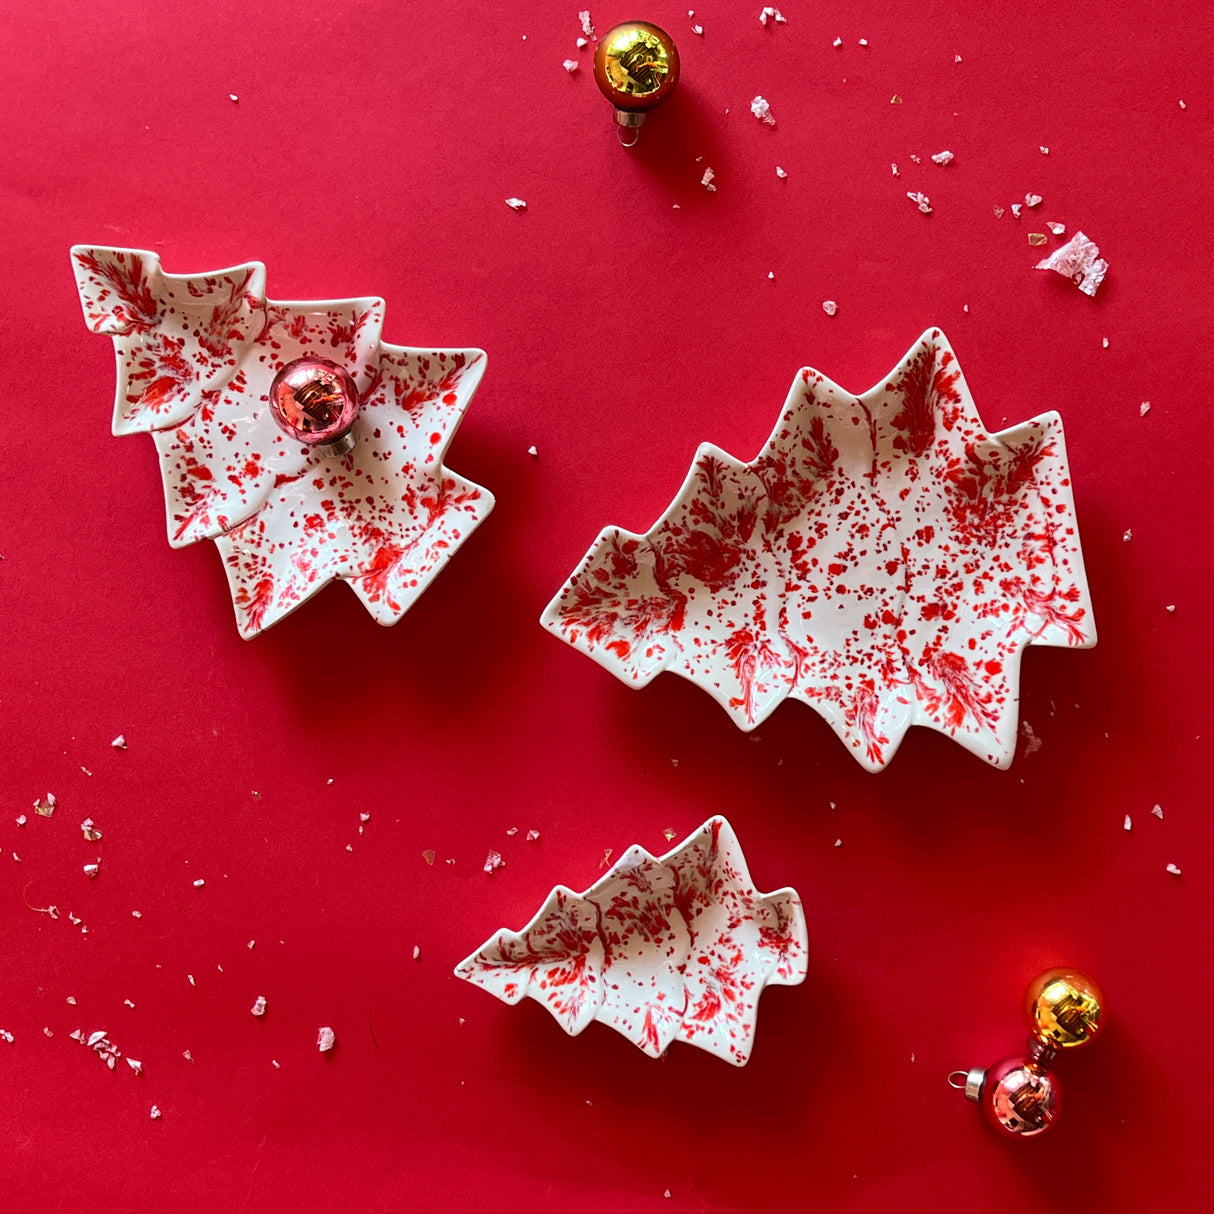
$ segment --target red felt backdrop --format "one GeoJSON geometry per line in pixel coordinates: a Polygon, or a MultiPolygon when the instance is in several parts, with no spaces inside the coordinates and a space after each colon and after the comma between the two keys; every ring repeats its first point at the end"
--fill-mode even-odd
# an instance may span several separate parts
{"type": "Polygon", "coordinates": [[[643,15],[674,33],[684,58],[682,88],[625,154],[590,76],[574,2],[248,5],[59,0],[14,11],[0,29],[5,75],[4,427],[0,501],[0,789],[0,1029],[0,1116],[6,1160],[5,1210],[152,1210],[1019,1210],[1199,1208],[1214,1196],[1206,1159],[1212,842],[1206,792],[1211,739],[1207,543],[1212,521],[1205,362],[1210,330],[1211,11],[1110,3],[782,3],[788,24],[763,28],[759,5],[703,0],[700,39],[679,4],[592,10],[598,28],[643,15]],[[813,713],[791,702],[748,737],[701,691],[670,675],[637,694],[538,628],[537,615],[606,522],[644,530],[670,501],[701,439],[750,459],[770,430],[796,369],[808,363],[859,392],[879,380],[929,324],[945,329],[991,429],[1056,407],[1064,418],[1101,644],[1093,651],[1027,653],[1021,707],[1043,746],[998,773],[939,736],[915,730],[885,774],[866,775],[813,713]],[[174,273],[265,260],[273,298],[387,297],[386,341],[486,348],[489,368],[449,463],[496,494],[498,508],[397,628],[379,629],[339,585],[254,642],[240,641],[214,546],[169,549],[152,444],[109,435],[114,373],[110,342],[85,332],[66,253],[74,241],[155,249],[174,273]],[[751,1064],[741,1071],[682,1045],[656,1063],[601,1025],[572,1040],[535,1003],[511,1009],[451,976],[452,965],[500,925],[522,926],[553,883],[590,884],[606,847],[664,846],[719,810],[733,821],[759,886],[800,889],[813,948],[807,984],[766,994],[751,1064]],[[1062,1063],[1068,1105],[1058,1132],[1033,1144],[999,1142],[943,1077],[1017,1048],[1021,990],[1034,971],[1059,960],[1089,968],[1106,986],[1111,1027],[1093,1051],[1062,1063]],[[1112,268],[1094,301],[1034,265],[1026,234],[1049,218],[1096,239],[1112,268]],[[67,1035],[102,1028],[145,1072],[110,1071],[67,1035]],[[992,213],[1033,191],[1046,201],[1019,221],[992,213]],[[333,641],[323,662],[300,655],[325,630],[333,641]],[[774,129],[749,114],[756,93],[771,101],[774,129]],[[319,1024],[339,1034],[332,1056],[315,1051],[319,1024]],[[508,860],[492,878],[480,870],[490,847],[508,860]],[[53,819],[30,808],[48,790],[59,799],[53,819]],[[105,832],[100,846],[81,840],[86,815],[105,832]],[[930,218],[904,197],[928,192],[930,218]]]}

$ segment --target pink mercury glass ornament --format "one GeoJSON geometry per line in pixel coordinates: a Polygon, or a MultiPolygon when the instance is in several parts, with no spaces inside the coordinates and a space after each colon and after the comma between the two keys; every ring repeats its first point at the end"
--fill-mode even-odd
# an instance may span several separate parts
{"type": "Polygon", "coordinates": [[[346,455],[356,444],[350,429],[360,407],[359,393],[353,379],[342,366],[323,358],[305,355],[284,365],[274,378],[269,390],[270,409],[280,428],[292,438],[309,446],[324,447],[335,455],[346,455]]]}

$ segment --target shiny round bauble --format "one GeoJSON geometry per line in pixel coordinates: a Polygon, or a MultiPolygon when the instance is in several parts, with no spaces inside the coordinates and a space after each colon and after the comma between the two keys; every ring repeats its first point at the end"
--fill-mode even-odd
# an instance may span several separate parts
{"type": "Polygon", "coordinates": [[[284,365],[274,378],[269,391],[270,410],[280,428],[293,439],[311,446],[341,443],[347,436],[359,408],[359,394],[353,379],[342,366],[323,358],[305,355],[284,365]]]}
{"type": "Polygon", "coordinates": [[[672,38],[661,28],[645,21],[630,21],[614,27],[600,39],[594,57],[594,77],[601,92],[619,110],[629,112],[647,112],[666,99],[677,85],[680,71],[679,54],[672,38]]]}
{"type": "Polygon", "coordinates": [[[1034,1038],[1056,1049],[1067,1050],[1081,1047],[1098,1037],[1103,1027],[1103,996],[1098,986],[1084,974],[1068,968],[1055,968],[1038,975],[1029,985],[1025,996],[1024,1014],[1027,1027],[1034,1038]]]}
{"type": "Polygon", "coordinates": [[[1059,1113],[1060,1091],[1057,1078],[1050,1072],[1036,1066],[1025,1057],[1005,1058],[987,1070],[982,1085],[979,1101],[984,1117],[1000,1133],[1017,1138],[1035,1137],[1049,1129],[1059,1113]]]}

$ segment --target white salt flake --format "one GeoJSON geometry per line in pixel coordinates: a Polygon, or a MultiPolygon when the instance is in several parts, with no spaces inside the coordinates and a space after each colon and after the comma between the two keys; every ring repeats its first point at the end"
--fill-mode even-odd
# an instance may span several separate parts
{"type": "Polygon", "coordinates": [[[930,158],[936,165],[945,166],[951,163],[955,158],[953,153],[948,150],[944,150],[931,156],[930,158]]]}
{"type": "Polygon", "coordinates": [[[514,197],[504,199],[507,206],[516,211],[520,211],[525,210],[527,205],[525,201],[520,198],[514,197]]]}
{"type": "Polygon", "coordinates": [[[770,104],[764,97],[757,95],[753,100],[750,107],[752,114],[763,123],[774,126],[776,121],[770,110],[770,104]]]}
{"type": "Polygon", "coordinates": [[[693,24],[691,28],[692,28],[692,32],[701,37],[703,36],[703,26],[699,24],[693,24]]]}
{"type": "Polygon", "coordinates": [[[921,164],[923,159],[916,154],[910,154],[910,159],[916,164],[921,164]]]}
{"type": "Polygon", "coordinates": [[[970,305],[967,304],[963,305],[963,312],[967,314],[969,313],[969,306],[970,305]]]}
{"type": "Polygon", "coordinates": [[[150,1110],[150,1118],[154,1120],[158,1120],[162,1118],[162,1114],[160,1109],[157,1105],[153,1104],[150,1110]]]}
{"type": "Polygon", "coordinates": [[[1124,815],[1123,829],[1128,832],[1132,830],[1132,822],[1131,817],[1128,813],[1124,815]]]}
{"type": "Polygon", "coordinates": [[[91,1048],[96,1048],[107,1040],[107,1032],[104,1030],[95,1030],[87,1039],[87,1045],[91,1048]]]}
{"type": "Polygon", "coordinates": [[[509,828],[505,832],[508,837],[513,837],[518,834],[519,829],[517,826],[513,826],[509,828]]]}
{"type": "Polygon", "coordinates": [[[916,204],[920,212],[924,214],[931,214],[932,210],[929,197],[921,192],[908,191],[906,197],[916,204]]]}
{"type": "Polygon", "coordinates": [[[1170,874],[1178,877],[1182,875],[1182,871],[1178,866],[1173,863],[1168,863],[1165,870],[1170,874]]]}
{"type": "Polygon", "coordinates": [[[1015,218],[1017,219],[1021,218],[1022,204],[1017,203],[1013,203],[1010,208],[1015,218]]]}
{"type": "Polygon", "coordinates": [[[858,41],[858,45],[862,47],[867,47],[869,44],[867,38],[860,38],[858,41]]]}
{"type": "Polygon", "coordinates": [[[272,1059],[272,1064],[275,1069],[281,1069],[281,1064],[276,1059],[272,1059]]]}
{"type": "Polygon", "coordinates": [[[360,822],[364,823],[368,822],[371,816],[369,812],[360,812],[359,816],[360,822]]]}
{"type": "Polygon", "coordinates": [[[571,74],[578,70],[579,64],[577,60],[573,59],[567,59],[563,61],[563,66],[566,71],[571,74]]]}
{"type": "Polygon", "coordinates": [[[1132,529],[1127,529],[1123,534],[1123,542],[1128,543],[1132,541],[1133,537],[1132,529]]]}
{"type": "Polygon", "coordinates": [[[256,942],[255,939],[250,939],[247,943],[247,948],[252,951],[255,947],[256,942]]]}
{"type": "Polygon", "coordinates": [[[1083,293],[1094,296],[1108,269],[1107,262],[1099,257],[1099,248],[1079,230],[1068,243],[1055,250],[1049,257],[1037,263],[1035,268],[1054,271],[1065,277],[1071,278],[1083,293]]]}
{"type": "Polygon", "coordinates": [[[838,307],[836,301],[828,299],[822,302],[822,308],[826,315],[833,316],[837,313],[838,307]]]}
{"type": "Polygon", "coordinates": [[[769,21],[778,24],[786,23],[786,20],[779,10],[771,6],[765,6],[761,11],[759,18],[762,25],[767,26],[769,21]]]}
{"type": "Polygon", "coordinates": [[[490,849],[482,869],[485,873],[491,874],[506,865],[500,853],[490,849]]]}
{"type": "Polygon", "coordinates": [[[54,1034],[52,1030],[48,1026],[44,1026],[43,1031],[44,1035],[49,1038],[53,1038],[54,1034]]]}
{"type": "Polygon", "coordinates": [[[775,278],[774,271],[769,271],[767,276],[768,280],[774,280],[775,278]]]}
{"type": "Polygon", "coordinates": [[[193,887],[197,889],[205,887],[205,879],[200,878],[193,881],[193,887]]]}
{"type": "Polygon", "coordinates": [[[832,44],[836,49],[841,48],[843,44],[842,37],[836,37],[832,44]]]}
{"type": "Polygon", "coordinates": [[[891,174],[895,179],[900,175],[899,172],[898,167],[896,163],[891,162],[890,166],[891,170],[891,174]]]}
{"type": "Polygon", "coordinates": [[[80,769],[82,773],[89,777],[93,775],[92,771],[83,765],[80,765],[80,769]]]}
{"type": "Polygon", "coordinates": [[[412,957],[415,962],[420,960],[420,946],[416,945],[412,949],[412,957]]]}
{"type": "Polygon", "coordinates": [[[191,1051],[187,1049],[183,1051],[183,1059],[193,1064],[194,1060],[191,1051]]]}
{"type": "Polygon", "coordinates": [[[252,1015],[259,1018],[265,1015],[267,1003],[265,996],[259,994],[256,998],[250,1010],[252,1015]]]}
{"type": "Polygon", "coordinates": [[[529,829],[525,836],[525,840],[529,842],[537,842],[540,838],[540,831],[533,829],[529,829]]]}
{"type": "Polygon", "coordinates": [[[137,910],[131,910],[131,916],[137,919],[141,919],[142,915],[141,911],[137,910]]]}
{"type": "Polygon", "coordinates": [[[588,44],[587,38],[580,36],[576,39],[576,45],[579,50],[585,48],[588,44]]]}
{"type": "Polygon", "coordinates": [[[133,1010],[134,1010],[136,1005],[129,999],[124,999],[124,1005],[133,1010]]]}
{"type": "Polygon", "coordinates": [[[125,1060],[129,1066],[137,1076],[142,1074],[143,1069],[143,1065],[140,1061],[127,1056],[125,1060]]]}
{"type": "Polygon", "coordinates": [[[1031,208],[1038,207],[1043,200],[1041,195],[1031,193],[1027,193],[1025,196],[1025,205],[1031,208]]]}
{"type": "Polygon", "coordinates": [[[26,826],[28,820],[26,814],[20,814],[15,820],[17,825],[22,828],[26,826]]]}
{"type": "Polygon", "coordinates": [[[1188,109],[1184,100],[1178,100],[1179,107],[1183,110],[1188,109]]]}
{"type": "Polygon", "coordinates": [[[1035,733],[1029,721],[1021,721],[1021,731],[1024,741],[1022,753],[1026,757],[1035,753],[1042,748],[1043,742],[1035,733]]]}
{"type": "Polygon", "coordinates": [[[67,1004],[71,1006],[76,1006],[77,1002],[76,997],[69,995],[66,999],[67,1004]]]}
{"type": "Polygon", "coordinates": [[[1155,804],[1150,812],[1154,816],[1161,820],[1163,819],[1164,815],[1162,808],[1159,804],[1155,804]]]}
{"type": "Polygon", "coordinates": [[[37,800],[32,804],[37,816],[52,817],[57,804],[57,800],[54,794],[48,792],[44,798],[37,800]]]}
{"type": "Polygon", "coordinates": [[[1005,212],[1003,207],[998,206],[994,206],[994,212],[996,219],[1002,218],[1005,212]]]}
{"type": "Polygon", "coordinates": [[[93,880],[98,875],[100,863],[100,857],[96,862],[83,865],[83,870],[86,876],[93,880]]]}
{"type": "Polygon", "coordinates": [[[842,846],[842,842],[841,838],[837,838],[834,844],[835,847],[837,848],[842,846]]]}
{"type": "Polygon", "coordinates": [[[127,749],[127,744],[124,735],[120,734],[111,741],[111,746],[116,749],[127,749]]]}
{"type": "Polygon", "coordinates": [[[9,1044],[13,1044],[14,1040],[14,1036],[9,1030],[0,1029],[0,1038],[9,1044]]]}
{"type": "Polygon", "coordinates": [[[70,1038],[77,1041],[81,1044],[85,1044],[85,1037],[83,1032],[81,1029],[77,1029],[68,1035],[70,1038]]]}
{"type": "Polygon", "coordinates": [[[962,57],[957,53],[954,60],[955,63],[962,63],[962,57]]]}
{"type": "Polygon", "coordinates": [[[700,183],[704,188],[710,192],[716,192],[717,187],[714,183],[715,173],[711,167],[706,167],[700,183]]]}
{"type": "Polygon", "coordinates": [[[1139,408],[1140,416],[1145,416],[1150,412],[1151,406],[1150,401],[1142,401],[1139,408]]]}
{"type": "Polygon", "coordinates": [[[1165,606],[1165,610],[1169,613],[1174,614],[1176,610],[1176,604],[1169,604],[1165,606]]]}
{"type": "Polygon", "coordinates": [[[189,983],[192,987],[196,988],[196,981],[194,976],[192,973],[188,973],[187,976],[189,983]]]}
{"type": "Polygon", "coordinates": [[[1108,349],[1110,344],[1108,337],[1102,337],[1102,348],[1108,349]]]}
{"type": "Polygon", "coordinates": [[[1057,237],[1062,236],[1065,232],[1066,228],[1064,224],[1055,222],[1047,222],[1046,226],[1050,229],[1051,233],[1057,237]]]}
{"type": "Polygon", "coordinates": [[[1050,151],[1049,146],[1039,145],[1039,151],[1044,155],[1048,156],[1050,151]]]}
{"type": "Polygon", "coordinates": [[[92,818],[87,818],[80,824],[84,839],[89,842],[97,842],[102,840],[102,832],[96,828],[92,818]]]}
{"type": "Polygon", "coordinates": [[[318,1030],[317,1047],[320,1052],[327,1052],[332,1050],[336,1043],[335,1031],[331,1027],[325,1026],[318,1030]]]}
{"type": "Polygon", "coordinates": [[[778,178],[782,179],[786,179],[788,176],[787,172],[780,166],[777,165],[775,170],[778,178]]]}
{"type": "Polygon", "coordinates": [[[535,445],[531,445],[527,450],[527,454],[533,458],[538,458],[538,451],[535,445]]]}
{"type": "Polygon", "coordinates": [[[21,861],[19,855],[15,851],[11,853],[14,861],[20,863],[21,861]]]}
{"type": "Polygon", "coordinates": [[[583,33],[589,38],[595,36],[594,28],[592,24],[589,10],[582,10],[578,12],[578,17],[583,33]]]}

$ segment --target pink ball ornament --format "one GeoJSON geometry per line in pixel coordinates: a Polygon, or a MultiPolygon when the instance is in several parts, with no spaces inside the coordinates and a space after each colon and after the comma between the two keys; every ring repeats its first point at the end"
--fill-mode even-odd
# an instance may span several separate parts
{"type": "Polygon", "coordinates": [[[360,406],[360,397],[353,379],[344,368],[328,359],[306,355],[284,365],[275,376],[269,391],[269,401],[271,412],[280,428],[291,438],[307,445],[329,447],[335,454],[344,454],[353,448],[354,440],[350,431],[360,406]]]}

